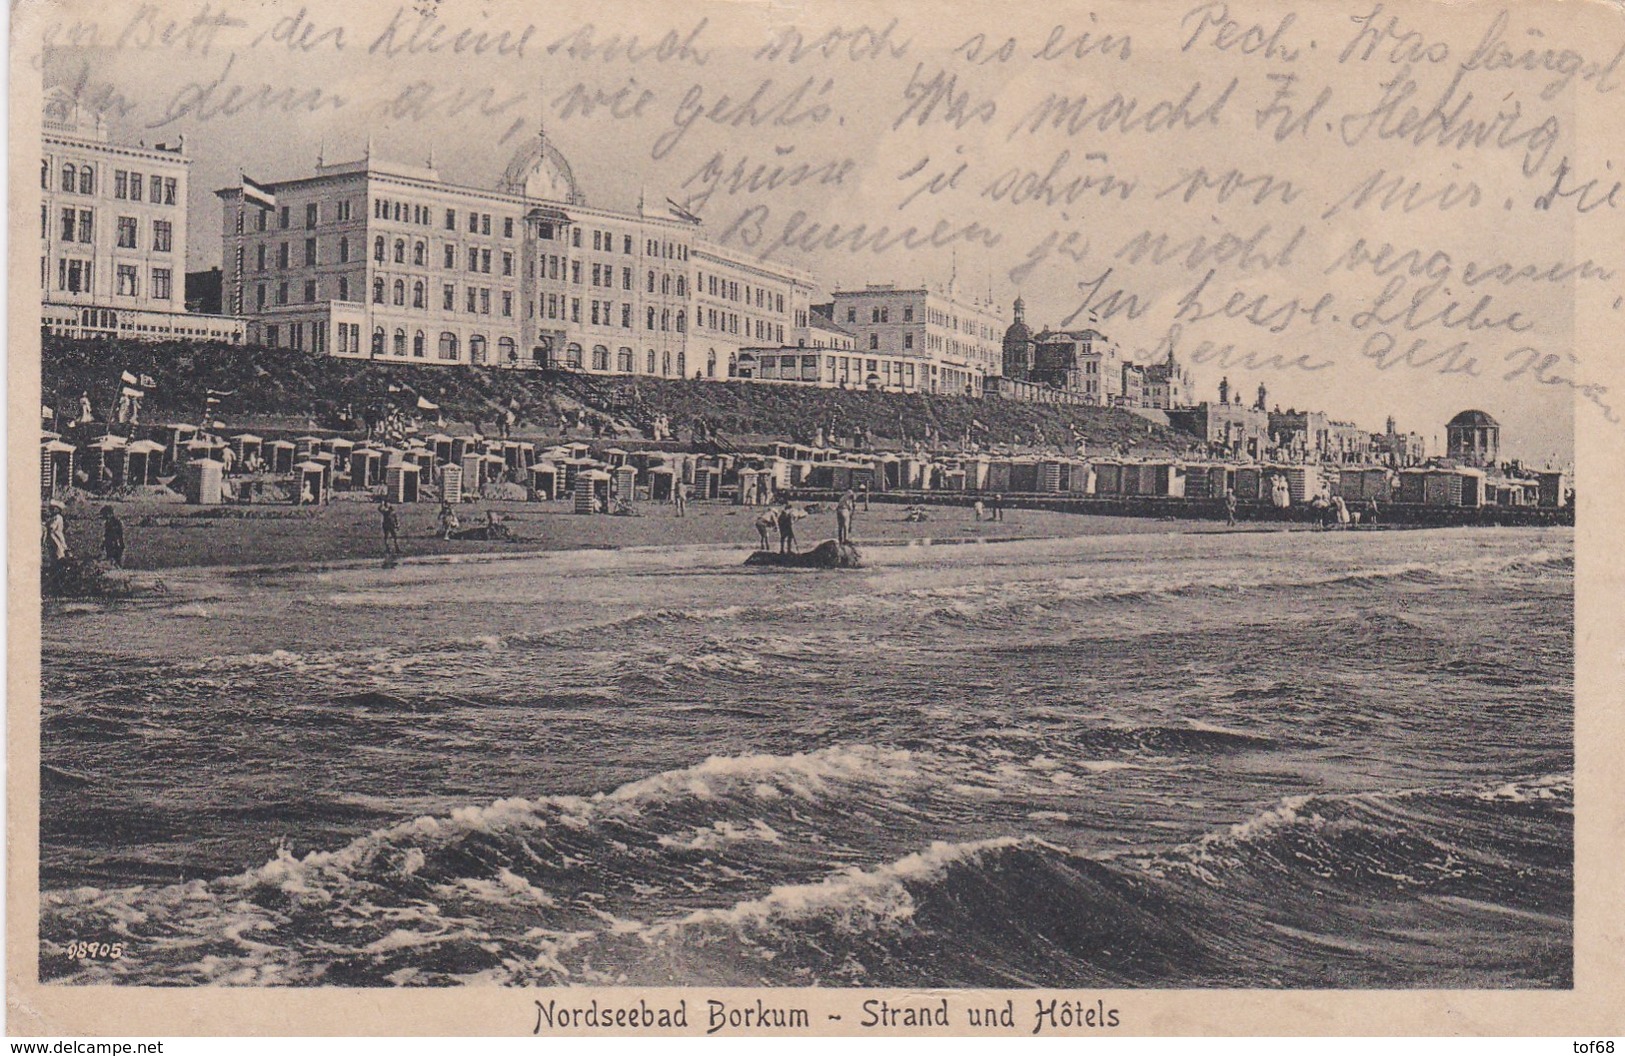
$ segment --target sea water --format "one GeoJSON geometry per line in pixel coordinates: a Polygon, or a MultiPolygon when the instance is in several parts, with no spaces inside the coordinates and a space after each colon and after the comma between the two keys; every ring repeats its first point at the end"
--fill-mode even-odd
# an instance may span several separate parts
{"type": "Polygon", "coordinates": [[[600,552],[322,572],[169,574],[165,599],[52,609],[44,621],[40,972],[47,981],[249,985],[674,984],[921,986],[1564,987],[1572,985],[1573,558],[1571,530],[1137,534],[946,547],[870,548],[860,572],[745,570],[736,550],[600,552]],[[121,958],[66,958],[73,941],[122,942],[121,958]]]}

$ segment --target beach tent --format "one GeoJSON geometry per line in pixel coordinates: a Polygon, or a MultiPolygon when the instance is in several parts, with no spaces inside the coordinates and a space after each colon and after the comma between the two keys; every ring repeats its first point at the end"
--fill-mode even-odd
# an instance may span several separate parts
{"type": "MultiPolygon", "coordinates": [[[[334,489],[334,484],[338,468],[336,464],[334,455],[328,452],[320,452],[312,456],[310,461],[322,466],[324,470],[324,487],[326,496],[330,497],[331,493],[334,489]]],[[[325,497],[323,501],[327,501],[325,497]]]]}
{"type": "Polygon", "coordinates": [[[309,435],[297,437],[293,441],[296,451],[296,457],[300,460],[307,460],[319,450],[321,443],[321,438],[309,435]]]}
{"type": "Polygon", "coordinates": [[[57,439],[47,441],[41,445],[41,470],[42,494],[49,498],[57,489],[72,486],[76,446],[57,439]]]}
{"type": "Polygon", "coordinates": [[[386,497],[396,504],[420,502],[420,482],[421,472],[415,464],[401,462],[389,466],[386,471],[386,497]]]}
{"type": "Polygon", "coordinates": [[[431,474],[436,465],[436,457],[432,452],[426,449],[416,449],[405,452],[400,460],[408,464],[416,465],[422,473],[426,475],[431,474]]]}
{"type": "Polygon", "coordinates": [[[1326,482],[1319,466],[1312,464],[1291,464],[1271,468],[1272,470],[1284,474],[1288,483],[1290,498],[1293,505],[1298,505],[1308,502],[1324,490],[1326,482]]]}
{"type": "Polygon", "coordinates": [[[184,472],[186,502],[193,505],[216,505],[221,503],[224,487],[224,463],[210,458],[194,458],[187,463],[184,472]]]}
{"type": "Polygon", "coordinates": [[[318,462],[306,460],[295,464],[293,476],[292,501],[294,505],[323,504],[327,497],[325,488],[328,474],[327,467],[318,462]]]}
{"type": "Polygon", "coordinates": [[[1068,493],[1076,495],[1096,495],[1098,481],[1093,463],[1081,460],[1072,463],[1068,481],[1068,493]]]}
{"type": "Polygon", "coordinates": [[[1010,462],[1010,478],[1007,490],[1022,493],[1031,493],[1039,491],[1039,463],[1032,461],[1020,460],[1010,462]]]}
{"type": "Polygon", "coordinates": [[[427,449],[431,451],[436,461],[444,463],[453,461],[452,454],[454,441],[451,436],[441,433],[435,433],[423,438],[427,449]]]}
{"type": "Polygon", "coordinates": [[[648,473],[650,490],[650,500],[656,502],[668,502],[673,500],[677,471],[671,466],[657,466],[649,469],[648,473]]]}
{"type": "Polygon", "coordinates": [[[320,450],[332,455],[335,466],[340,467],[347,467],[350,462],[350,454],[355,447],[354,442],[344,437],[332,437],[321,442],[320,450]]]}
{"type": "Polygon", "coordinates": [[[262,456],[263,438],[246,432],[235,436],[231,439],[231,443],[237,453],[239,466],[245,465],[250,458],[262,456]]]}
{"type": "Polygon", "coordinates": [[[161,427],[161,434],[164,438],[163,448],[167,454],[167,458],[172,462],[179,460],[182,456],[182,450],[185,444],[195,437],[198,431],[196,426],[184,423],[170,423],[161,427]]]}
{"type": "Polygon", "coordinates": [[[357,446],[350,452],[349,471],[350,484],[353,489],[362,490],[370,488],[383,482],[384,468],[384,454],[381,450],[368,446],[357,446]]]}
{"type": "Polygon", "coordinates": [[[738,472],[738,488],[736,494],[736,503],[740,505],[751,506],[763,504],[761,482],[764,472],[755,468],[741,468],[738,472]]]}
{"type": "Polygon", "coordinates": [[[1011,463],[1007,460],[997,460],[988,462],[987,471],[984,483],[985,490],[1001,493],[1011,490],[1011,463]]]}
{"type": "Polygon", "coordinates": [[[1567,505],[1567,493],[1569,486],[1568,476],[1564,471],[1549,470],[1545,471],[1536,471],[1534,475],[1538,485],[1538,505],[1545,507],[1561,507],[1567,505]]]}
{"type": "Polygon", "coordinates": [[[1236,467],[1233,474],[1233,485],[1238,501],[1258,501],[1269,497],[1264,478],[1264,470],[1261,466],[1248,465],[1236,467]]]}
{"type": "Polygon", "coordinates": [[[939,486],[944,490],[953,491],[966,491],[967,473],[965,469],[957,466],[943,467],[939,486]]]}
{"type": "Polygon", "coordinates": [[[577,514],[591,514],[597,512],[601,504],[604,509],[608,508],[609,473],[595,469],[584,469],[577,473],[573,492],[574,498],[573,512],[577,514]]]}
{"type": "Polygon", "coordinates": [[[693,492],[695,500],[714,500],[720,495],[721,470],[713,465],[697,465],[694,473],[693,492]]]}
{"type": "Polygon", "coordinates": [[[590,445],[584,442],[573,442],[564,446],[571,458],[581,459],[587,459],[590,453],[590,445]]]}
{"type": "Polygon", "coordinates": [[[510,463],[515,469],[526,470],[536,461],[536,449],[533,443],[525,441],[509,441],[505,448],[505,457],[512,451],[512,459],[510,463]]]}
{"type": "Polygon", "coordinates": [[[620,502],[630,503],[635,500],[636,492],[637,470],[629,465],[622,464],[610,470],[614,493],[620,502]]]}
{"type": "Polygon", "coordinates": [[[477,494],[483,483],[484,464],[484,456],[466,448],[457,463],[462,469],[464,489],[471,494],[477,494]]]}
{"type": "Polygon", "coordinates": [[[1158,461],[1143,464],[1140,468],[1141,493],[1161,497],[1184,497],[1186,493],[1187,474],[1184,466],[1178,463],[1158,461]]]}
{"type": "Polygon", "coordinates": [[[107,470],[111,485],[115,486],[122,482],[124,470],[124,454],[127,443],[123,438],[113,434],[107,434],[87,445],[81,456],[81,467],[91,488],[100,490],[103,483],[103,468],[107,470]]]}
{"type": "Polygon", "coordinates": [[[628,454],[624,449],[616,448],[609,448],[604,452],[605,459],[611,468],[618,467],[626,463],[628,454]]]}
{"type": "Polygon", "coordinates": [[[1059,493],[1064,490],[1063,481],[1063,474],[1064,464],[1054,460],[1043,460],[1038,464],[1037,491],[1050,494],[1059,493]]]}
{"type": "Polygon", "coordinates": [[[1096,460],[1092,464],[1096,477],[1096,485],[1095,494],[1103,496],[1118,496],[1123,494],[1124,465],[1116,460],[1096,460]]]}
{"type": "Polygon", "coordinates": [[[453,437],[451,447],[451,461],[462,465],[469,454],[479,454],[482,438],[477,435],[453,437]]]}
{"type": "Polygon", "coordinates": [[[464,472],[461,466],[454,464],[448,464],[440,468],[440,490],[442,501],[455,504],[462,502],[464,497],[464,472]]]}
{"type": "Polygon", "coordinates": [[[561,493],[559,480],[558,467],[548,461],[539,461],[532,464],[528,471],[533,496],[538,500],[551,500],[557,498],[561,493]]]}
{"type": "Polygon", "coordinates": [[[285,440],[275,440],[264,444],[264,456],[270,473],[279,475],[292,473],[295,462],[296,447],[293,443],[285,440]]]}
{"type": "Polygon", "coordinates": [[[164,445],[148,440],[141,440],[129,444],[126,449],[125,482],[131,485],[142,485],[155,484],[159,482],[165,450],[164,445]]]}

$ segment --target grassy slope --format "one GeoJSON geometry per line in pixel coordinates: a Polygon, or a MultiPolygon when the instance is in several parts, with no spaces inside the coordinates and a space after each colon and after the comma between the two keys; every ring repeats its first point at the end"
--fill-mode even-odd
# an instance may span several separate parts
{"type": "Polygon", "coordinates": [[[821,425],[845,436],[868,428],[878,439],[923,438],[929,425],[946,440],[960,437],[975,420],[979,442],[1031,444],[1038,429],[1050,444],[1068,444],[1074,429],[1096,449],[1121,443],[1182,450],[1189,440],[1122,410],[1052,406],[958,397],[831,390],[807,387],[642,378],[550,379],[531,372],[344,360],[281,349],[202,342],[139,343],[78,341],[47,337],[42,351],[44,399],[62,412],[76,413],[78,392],[89,390],[99,417],[116,398],[120,370],[151,375],[158,384],[143,410],[143,421],[199,420],[208,388],[231,391],[219,414],[236,425],[276,417],[329,419],[339,409],[391,402],[409,409],[419,394],[440,405],[449,421],[490,423],[512,404],[522,424],[556,427],[559,409],[583,405],[637,426],[663,411],[679,429],[703,417],[727,435],[809,438],[821,425]]]}

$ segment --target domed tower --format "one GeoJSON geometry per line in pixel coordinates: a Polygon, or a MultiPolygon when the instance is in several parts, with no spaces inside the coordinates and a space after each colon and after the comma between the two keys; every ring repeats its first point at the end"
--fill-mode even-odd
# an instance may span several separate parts
{"type": "Polygon", "coordinates": [[[1499,445],[1499,424],[1492,416],[1480,410],[1473,409],[1461,412],[1447,423],[1447,454],[1450,459],[1471,466],[1487,467],[1497,465],[1499,445]]]}
{"type": "Polygon", "coordinates": [[[1013,305],[1013,322],[1006,330],[1003,340],[1003,376],[1022,381],[1030,378],[1034,363],[1036,345],[1033,333],[1024,320],[1024,301],[1018,296],[1013,305]]]}

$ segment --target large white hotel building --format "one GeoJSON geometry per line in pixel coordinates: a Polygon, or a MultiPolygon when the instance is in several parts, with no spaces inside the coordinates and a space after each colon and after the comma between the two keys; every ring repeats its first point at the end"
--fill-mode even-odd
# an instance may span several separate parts
{"type": "Polygon", "coordinates": [[[223,188],[223,310],[248,317],[249,341],[331,355],[387,361],[482,365],[503,368],[563,367],[597,374],[726,379],[741,347],[794,342],[798,321],[804,329],[813,287],[811,278],[790,269],[743,258],[706,242],[695,220],[668,209],[621,211],[588,205],[564,157],[540,135],[515,158],[495,190],[449,184],[433,168],[374,159],[317,165],[314,176],[259,184],[274,198],[274,208],[263,208],[239,187],[223,188]]]}

